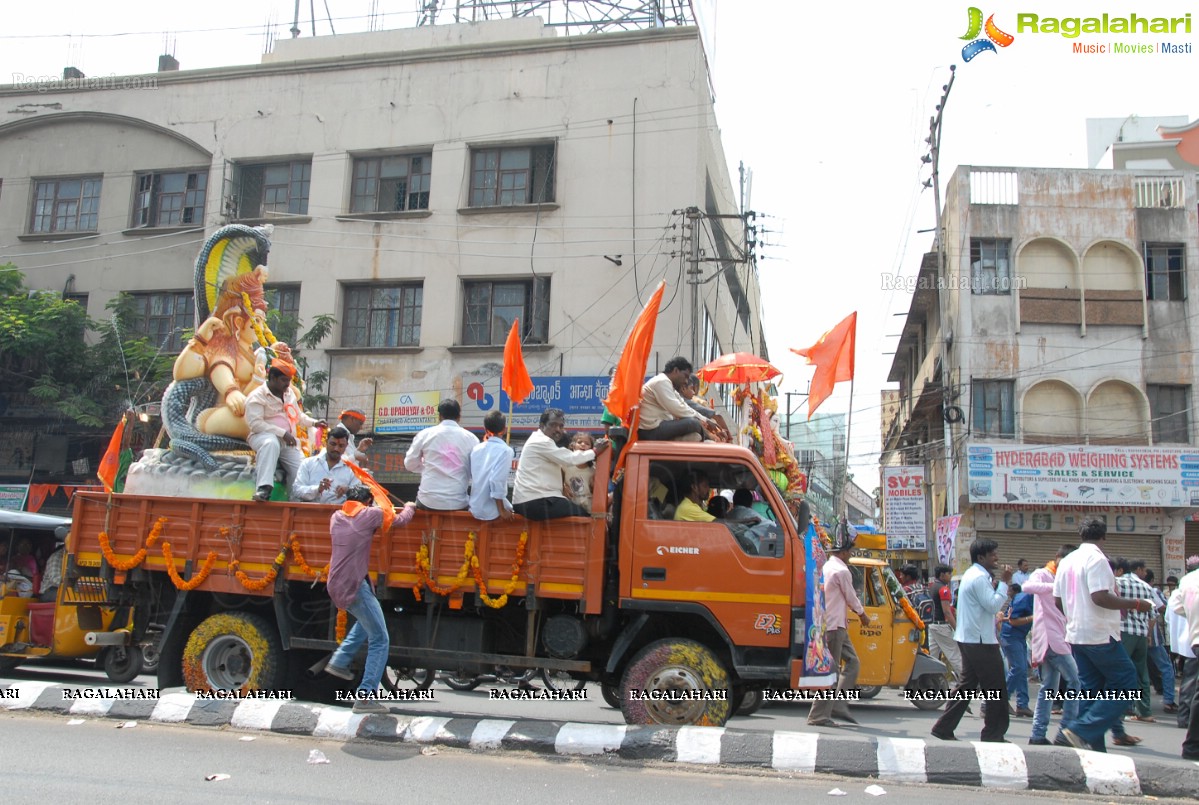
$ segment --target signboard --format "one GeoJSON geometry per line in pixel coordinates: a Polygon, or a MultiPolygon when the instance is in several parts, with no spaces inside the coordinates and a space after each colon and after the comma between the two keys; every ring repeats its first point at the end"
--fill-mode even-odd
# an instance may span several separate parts
{"type": "Polygon", "coordinates": [[[935,535],[936,542],[937,560],[939,564],[952,567],[954,555],[954,547],[961,515],[956,514],[950,516],[938,518],[936,522],[935,535]]]}
{"type": "Polygon", "coordinates": [[[28,485],[22,484],[17,485],[0,485],[0,509],[12,511],[23,511],[28,491],[28,485]]]}
{"type": "MultiPolygon", "coordinates": [[[[607,396],[610,382],[607,376],[567,376],[563,377],[531,377],[535,389],[522,403],[513,407],[509,419],[509,429],[516,431],[530,431],[538,429],[541,415],[546,408],[559,408],[565,412],[567,430],[602,430],[603,399],[607,396]]],[[[483,380],[463,377],[466,399],[463,403],[463,426],[476,429],[481,428],[483,417],[497,408],[508,417],[510,399],[500,388],[500,378],[496,376],[483,380]]]]}
{"type": "Polygon", "coordinates": [[[973,503],[1029,504],[1047,506],[1066,504],[1095,506],[1152,507],[1199,507],[1199,454],[1192,448],[1105,446],[1086,446],[1018,445],[971,443],[968,448],[969,499],[973,503]]]}
{"type": "Polygon", "coordinates": [[[1067,505],[1059,507],[1039,507],[999,506],[979,503],[974,509],[975,527],[981,530],[1049,533],[1054,532],[1076,535],[1081,521],[1088,517],[1098,517],[1106,522],[1110,533],[1166,534],[1171,528],[1171,519],[1163,516],[1163,509],[1156,507],[1096,507],[1067,505]]]}
{"type": "Polygon", "coordinates": [[[377,395],[375,407],[374,434],[415,433],[438,422],[437,408],[440,401],[440,392],[433,391],[386,393],[377,395]]]}
{"type": "Polygon", "coordinates": [[[888,539],[888,549],[893,550],[913,549],[918,550],[926,548],[925,470],[923,466],[891,466],[883,468],[883,484],[882,493],[885,531],[888,539]]]}

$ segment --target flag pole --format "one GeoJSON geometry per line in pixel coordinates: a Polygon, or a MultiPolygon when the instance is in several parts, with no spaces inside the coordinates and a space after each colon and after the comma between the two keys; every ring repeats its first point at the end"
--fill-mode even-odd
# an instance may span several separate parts
{"type": "Polygon", "coordinates": [[[505,435],[506,444],[510,444],[511,438],[513,403],[511,396],[509,396],[508,425],[505,435]]]}
{"type": "Polygon", "coordinates": [[[845,502],[845,492],[849,482],[849,478],[848,461],[850,453],[850,440],[852,424],[854,378],[850,378],[849,408],[847,418],[845,449],[844,474],[840,488],[837,506],[837,512],[839,515],[844,507],[844,512],[847,524],[849,519],[848,516],[847,506],[845,502]]]}

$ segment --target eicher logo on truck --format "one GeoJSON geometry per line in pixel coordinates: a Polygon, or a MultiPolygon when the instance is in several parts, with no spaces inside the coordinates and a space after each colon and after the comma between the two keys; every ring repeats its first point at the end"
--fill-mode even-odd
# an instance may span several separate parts
{"type": "Polygon", "coordinates": [[[696,547],[686,546],[666,546],[658,545],[656,551],[658,555],[678,554],[695,555],[700,555],[700,549],[696,547]]]}

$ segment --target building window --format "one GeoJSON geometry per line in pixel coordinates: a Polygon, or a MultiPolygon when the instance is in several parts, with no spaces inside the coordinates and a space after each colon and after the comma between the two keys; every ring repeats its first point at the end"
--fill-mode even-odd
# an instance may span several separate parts
{"type": "Polygon", "coordinates": [[[497,148],[473,149],[471,153],[472,164],[469,207],[508,206],[554,202],[554,144],[543,145],[497,148]]]}
{"type": "Polygon", "coordinates": [[[189,291],[132,294],[134,315],[132,324],[136,331],[148,338],[151,343],[158,346],[165,353],[177,352],[182,349],[184,331],[193,328],[195,309],[193,293],[189,291]]]}
{"type": "Polygon", "coordinates": [[[30,227],[32,233],[68,232],[93,232],[98,230],[98,210],[102,179],[98,176],[63,179],[40,180],[35,182],[34,199],[30,227]]]}
{"type": "Polygon", "coordinates": [[[423,297],[422,285],[390,285],[348,286],[345,291],[342,339],[342,347],[384,347],[419,346],[423,297]]]}
{"type": "Polygon", "coordinates": [[[261,218],[270,215],[307,215],[312,165],[309,159],[278,163],[236,166],[234,173],[234,190],[235,208],[232,212],[233,218],[261,218]]]}
{"type": "Polygon", "coordinates": [[[504,345],[514,320],[519,318],[522,341],[527,344],[543,344],[548,342],[549,278],[521,281],[477,281],[464,283],[463,345],[504,345]]]}
{"type": "Polygon", "coordinates": [[[1010,240],[971,238],[971,262],[972,292],[976,294],[1010,294],[1011,280],[1009,254],[1010,240]]]}
{"type": "Polygon", "coordinates": [[[1144,248],[1144,258],[1146,270],[1146,288],[1147,298],[1151,300],[1185,300],[1184,248],[1182,244],[1155,244],[1145,243],[1144,248]]]}
{"type": "Polygon", "coordinates": [[[1168,443],[1190,443],[1189,426],[1189,406],[1190,386],[1185,386],[1148,384],[1147,389],[1150,405],[1153,439],[1155,444],[1168,443]]]}
{"type": "Polygon", "coordinates": [[[268,322],[274,336],[279,340],[294,346],[299,327],[299,315],[300,285],[279,285],[265,288],[268,322]]]}
{"type": "Polygon", "coordinates": [[[1013,438],[1015,434],[1014,399],[1014,380],[974,380],[972,390],[974,411],[973,432],[979,436],[991,436],[1005,438],[1013,438]]]}
{"type": "Polygon", "coordinates": [[[133,223],[134,227],[164,227],[194,225],[202,225],[203,221],[208,171],[138,174],[133,223]]]}
{"type": "Polygon", "coordinates": [[[428,209],[431,165],[431,154],[358,158],[354,160],[351,206],[350,213],[378,213],[428,209]]]}

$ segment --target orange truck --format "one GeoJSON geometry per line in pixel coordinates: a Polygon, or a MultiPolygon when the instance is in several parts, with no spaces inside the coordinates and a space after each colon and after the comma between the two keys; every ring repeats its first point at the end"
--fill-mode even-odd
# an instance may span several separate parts
{"type": "MultiPolygon", "coordinates": [[[[544,521],[478,522],[466,512],[418,512],[410,524],[377,538],[370,570],[387,619],[391,640],[390,669],[439,669],[467,675],[503,667],[557,670],[619,690],[623,715],[629,723],[722,725],[748,691],[817,685],[805,676],[805,545],[782,499],[754,455],[742,447],[714,443],[640,442],[628,447],[623,477],[608,496],[611,451],[600,454],[591,516],[544,521]],[[675,521],[672,513],[687,495],[696,472],[708,478],[712,489],[751,489],[769,504],[774,522],[748,538],[723,524],[675,521]]],[[[81,607],[132,607],[131,644],[151,642],[158,648],[158,685],[196,690],[293,690],[329,676],[318,674],[343,628],[321,582],[330,554],[328,527],[333,507],[328,505],[79,493],[76,497],[65,584],[93,593],[81,607]]],[[[408,671],[408,676],[430,680],[433,674],[408,671]]]]}

